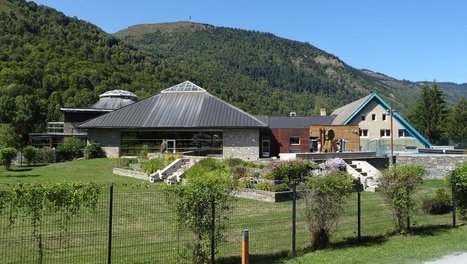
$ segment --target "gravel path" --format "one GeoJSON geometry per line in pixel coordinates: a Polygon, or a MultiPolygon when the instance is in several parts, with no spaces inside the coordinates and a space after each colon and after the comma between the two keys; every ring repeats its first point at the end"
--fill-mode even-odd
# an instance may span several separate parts
{"type": "Polygon", "coordinates": [[[423,264],[448,264],[467,263],[467,253],[458,253],[454,254],[445,256],[440,259],[432,261],[426,262],[423,264]]]}

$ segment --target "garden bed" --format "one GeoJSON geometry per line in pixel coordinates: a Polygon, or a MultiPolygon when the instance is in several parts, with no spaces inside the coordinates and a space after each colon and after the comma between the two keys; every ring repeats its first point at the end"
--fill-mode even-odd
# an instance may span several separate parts
{"type": "Polygon", "coordinates": [[[292,200],[293,196],[293,192],[291,191],[286,191],[276,192],[266,191],[248,188],[240,188],[233,193],[233,194],[236,198],[237,197],[254,200],[270,202],[280,202],[285,201],[292,200]]]}
{"type": "Polygon", "coordinates": [[[127,169],[117,168],[113,168],[113,173],[121,176],[125,176],[134,178],[141,179],[149,181],[149,176],[145,172],[127,169]]]}

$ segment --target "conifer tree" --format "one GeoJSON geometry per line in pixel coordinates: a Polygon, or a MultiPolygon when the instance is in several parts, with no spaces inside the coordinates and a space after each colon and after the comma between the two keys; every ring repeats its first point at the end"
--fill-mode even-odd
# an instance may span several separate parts
{"type": "Polygon", "coordinates": [[[450,113],[448,120],[447,132],[450,140],[451,139],[456,141],[460,141],[464,148],[467,147],[467,98],[462,97],[455,107],[453,107],[450,113]]]}
{"type": "Polygon", "coordinates": [[[427,85],[423,86],[421,95],[417,102],[414,105],[411,112],[408,117],[410,121],[415,127],[419,131],[433,143],[438,144],[442,144],[447,138],[446,129],[448,113],[445,96],[436,82],[431,87],[427,85]]]}

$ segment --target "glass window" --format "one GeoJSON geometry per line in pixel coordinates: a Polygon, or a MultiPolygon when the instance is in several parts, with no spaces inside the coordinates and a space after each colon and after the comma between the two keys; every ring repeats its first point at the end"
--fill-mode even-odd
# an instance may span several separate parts
{"type": "Polygon", "coordinates": [[[289,144],[292,145],[299,145],[300,143],[300,137],[298,136],[291,136],[289,139],[289,144]]]}
{"type": "Polygon", "coordinates": [[[376,121],[376,114],[372,114],[372,121],[376,121]]]}
{"type": "Polygon", "coordinates": [[[360,137],[368,137],[368,129],[360,129],[359,133],[360,137]]]}
{"type": "Polygon", "coordinates": [[[365,121],[366,117],[365,115],[362,115],[361,118],[362,121],[365,121]]]}
{"type": "Polygon", "coordinates": [[[213,154],[216,155],[222,155],[223,143],[223,133],[220,131],[122,131],[121,133],[120,148],[122,156],[135,156],[139,154],[143,148],[149,148],[149,152],[159,152],[160,145],[164,139],[175,143],[175,151],[188,155],[204,156],[213,154]]]}
{"type": "Polygon", "coordinates": [[[387,115],[386,114],[382,114],[382,120],[385,121],[387,117],[387,115]]]}
{"type": "Polygon", "coordinates": [[[390,131],[391,132],[389,129],[381,129],[380,132],[380,136],[383,137],[390,137],[391,135],[390,131]]]}
{"type": "Polygon", "coordinates": [[[400,138],[407,137],[412,137],[412,136],[407,130],[403,129],[399,129],[398,132],[398,134],[400,138]]]}

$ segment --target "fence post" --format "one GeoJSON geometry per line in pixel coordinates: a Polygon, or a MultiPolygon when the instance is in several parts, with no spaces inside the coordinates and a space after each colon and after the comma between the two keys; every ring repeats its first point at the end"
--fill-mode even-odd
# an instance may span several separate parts
{"type": "Polygon", "coordinates": [[[249,264],[249,231],[248,229],[244,229],[242,232],[242,249],[241,264],[249,264]]]}
{"type": "Polygon", "coordinates": [[[452,224],[454,228],[456,225],[456,189],[455,187],[456,183],[456,179],[455,170],[452,170],[451,175],[451,180],[452,204],[452,224]]]}
{"type": "Polygon", "coordinates": [[[111,260],[112,240],[112,228],[113,208],[113,187],[114,189],[113,182],[110,186],[110,191],[109,196],[110,194],[109,203],[109,213],[108,218],[109,216],[108,223],[109,223],[108,228],[108,246],[107,263],[110,264],[111,264],[111,260]]]}
{"type": "Polygon", "coordinates": [[[215,203],[214,198],[211,202],[211,241],[211,263],[214,264],[215,262],[215,203]]]}
{"type": "Polygon", "coordinates": [[[362,188],[361,179],[362,178],[358,177],[357,196],[357,235],[357,241],[360,242],[361,240],[361,190],[362,188]]]}
{"type": "Polygon", "coordinates": [[[38,264],[42,264],[43,262],[44,252],[44,248],[42,238],[42,234],[39,234],[39,242],[38,240],[39,245],[39,249],[38,264]]]}
{"type": "Polygon", "coordinates": [[[296,201],[297,197],[296,192],[296,182],[294,182],[293,185],[293,192],[292,196],[293,200],[292,207],[292,254],[295,255],[296,253],[296,201]]]}

